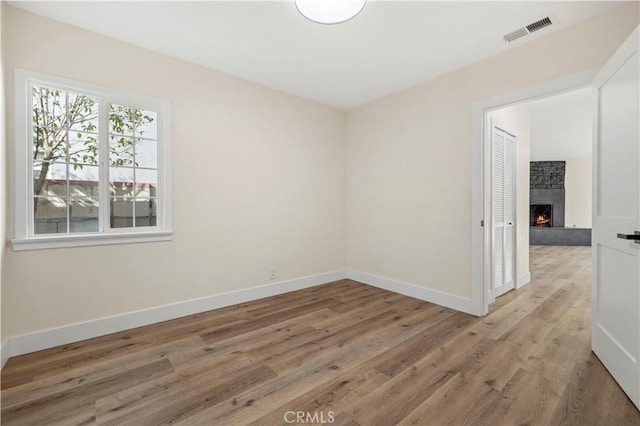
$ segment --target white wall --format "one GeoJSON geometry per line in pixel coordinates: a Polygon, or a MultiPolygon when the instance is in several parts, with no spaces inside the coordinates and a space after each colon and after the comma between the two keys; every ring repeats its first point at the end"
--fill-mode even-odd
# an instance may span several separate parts
{"type": "Polygon", "coordinates": [[[564,161],[570,159],[588,159],[592,157],[592,116],[593,102],[592,87],[582,89],[531,102],[527,104],[530,110],[531,118],[531,161],[564,161]]]}
{"type": "Polygon", "coordinates": [[[638,3],[626,3],[607,13],[450,73],[441,77],[370,103],[348,113],[347,164],[348,266],[353,269],[463,297],[471,297],[471,232],[472,106],[474,102],[601,66],[638,24],[638,3]]]}
{"type": "MultiPolygon", "coordinates": [[[[486,140],[491,140],[489,135],[490,129],[489,123],[493,120],[496,125],[516,136],[516,211],[517,219],[516,224],[517,228],[516,235],[516,281],[522,282],[529,275],[529,223],[530,151],[530,116],[529,109],[524,105],[516,105],[492,111],[486,115],[485,129],[487,129],[486,140]]],[[[487,225],[492,226],[491,221],[487,220],[487,225]]]]}
{"type": "MultiPolygon", "coordinates": [[[[283,93],[6,6],[4,10],[7,105],[13,105],[13,68],[17,67],[172,101],[173,123],[173,216],[174,240],[170,242],[6,253],[3,300],[9,319],[6,333],[12,336],[186,300],[208,296],[269,283],[269,267],[277,266],[278,281],[345,268],[345,112],[283,93]]],[[[8,107],[9,140],[13,140],[13,110],[8,107]]],[[[13,232],[13,211],[9,212],[10,238],[13,232]]],[[[10,177],[9,192],[13,191],[10,177]]]]}
{"type": "Polygon", "coordinates": [[[565,227],[592,228],[592,159],[572,159],[566,161],[565,188],[565,227]]]}

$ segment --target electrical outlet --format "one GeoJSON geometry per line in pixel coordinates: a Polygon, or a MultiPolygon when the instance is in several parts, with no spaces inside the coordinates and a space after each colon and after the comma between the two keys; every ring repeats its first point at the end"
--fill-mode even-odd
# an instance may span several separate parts
{"type": "Polygon", "coordinates": [[[275,267],[270,267],[270,280],[275,280],[277,277],[277,268],[275,267]]]}

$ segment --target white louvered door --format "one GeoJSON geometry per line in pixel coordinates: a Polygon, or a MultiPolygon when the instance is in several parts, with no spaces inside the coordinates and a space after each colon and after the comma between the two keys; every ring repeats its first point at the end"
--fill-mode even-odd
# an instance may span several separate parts
{"type": "Polygon", "coordinates": [[[515,166],[515,136],[492,124],[492,159],[493,203],[492,207],[493,215],[492,221],[493,231],[493,281],[492,296],[496,297],[514,288],[515,284],[515,268],[516,240],[515,236],[516,228],[515,224],[516,220],[515,187],[516,183],[515,166]]]}

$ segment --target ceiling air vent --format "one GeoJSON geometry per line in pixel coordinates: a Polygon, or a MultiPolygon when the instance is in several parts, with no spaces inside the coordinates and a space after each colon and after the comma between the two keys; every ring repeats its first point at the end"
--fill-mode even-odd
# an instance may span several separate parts
{"type": "Polygon", "coordinates": [[[552,20],[548,17],[546,17],[541,19],[509,33],[503,36],[503,39],[507,42],[511,42],[526,36],[533,32],[537,31],[548,26],[552,25],[552,20]]]}
{"type": "Polygon", "coordinates": [[[529,33],[526,28],[523,27],[510,33],[505,35],[504,38],[505,41],[510,42],[525,36],[529,34],[529,33]]]}
{"type": "Polygon", "coordinates": [[[552,23],[549,17],[546,17],[526,26],[526,28],[530,33],[539,30],[548,26],[552,24],[552,23]]]}

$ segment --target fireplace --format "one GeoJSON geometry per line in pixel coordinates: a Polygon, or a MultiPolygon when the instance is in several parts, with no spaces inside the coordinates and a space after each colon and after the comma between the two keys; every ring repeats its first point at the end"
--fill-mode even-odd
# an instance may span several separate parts
{"type": "Polygon", "coordinates": [[[549,204],[531,204],[530,207],[530,226],[535,227],[553,227],[553,205],[549,204]]]}

